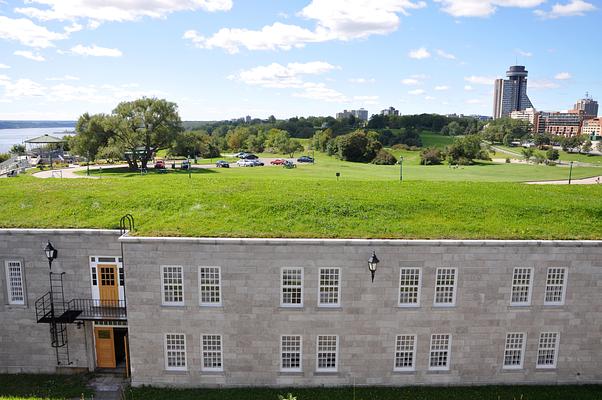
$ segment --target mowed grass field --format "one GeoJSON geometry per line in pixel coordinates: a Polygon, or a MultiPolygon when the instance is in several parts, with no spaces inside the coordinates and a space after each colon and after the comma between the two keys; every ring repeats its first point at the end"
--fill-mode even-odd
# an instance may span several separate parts
{"type": "Polygon", "coordinates": [[[316,178],[311,171],[315,166],[309,165],[290,170],[279,167],[265,167],[197,170],[190,178],[184,173],[155,174],[108,177],[106,173],[102,179],[39,179],[29,175],[0,181],[0,227],[73,228],[116,228],[120,217],[128,212],[135,216],[139,235],[238,237],[411,238],[534,239],[602,239],[602,185],[529,185],[514,183],[404,181],[385,179],[374,173],[363,179],[347,179],[348,172],[342,171],[342,178],[338,181],[332,176],[316,178]]]}

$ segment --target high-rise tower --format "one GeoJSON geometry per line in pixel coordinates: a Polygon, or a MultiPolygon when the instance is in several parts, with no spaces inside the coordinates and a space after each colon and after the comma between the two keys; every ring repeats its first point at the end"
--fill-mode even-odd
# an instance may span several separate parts
{"type": "Polygon", "coordinates": [[[574,111],[575,110],[583,111],[586,118],[596,118],[598,114],[598,102],[594,100],[590,97],[588,93],[586,93],[585,98],[578,100],[574,107],[574,111]]]}
{"type": "Polygon", "coordinates": [[[529,108],[534,108],[527,94],[527,79],[528,71],[526,71],[524,66],[510,66],[506,73],[507,79],[495,79],[493,119],[509,116],[512,111],[523,111],[529,108]]]}

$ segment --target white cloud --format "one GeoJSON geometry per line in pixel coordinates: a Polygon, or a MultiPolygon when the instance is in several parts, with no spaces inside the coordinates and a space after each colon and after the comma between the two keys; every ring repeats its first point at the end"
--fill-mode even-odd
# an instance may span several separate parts
{"type": "Polygon", "coordinates": [[[303,75],[316,75],[340,68],[326,62],[318,61],[304,63],[290,63],[285,66],[277,63],[273,63],[266,66],[260,66],[245,70],[233,75],[228,76],[228,79],[240,81],[250,85],[255,85],[272,88],[300,88],[304,87],[305,83],[302,78],[303,75]]]}
{"type": "Polygon", "coordinates": [[[0,15],[0,38],[10,40],[17,41],[23,45],[38,48],[46,48],[54,46],[53,42],[59,40],[65,39],[68,35],[65,33],[61,33],[53,32],[42,26],[37,25],[30,20],[25,18],[13,19],[0,15]]]}
{"type": "Polygon", "coordinates": [[[439,86],[436,86],[434,89],[437,91],[445,91],[449,90],[449,86],[443,85],[439,86]]]}
{"type": "Polygon", "coordinates": [[[550,11],[537,10],[533,12],[539,16],[543,18],[550,18],[550,19],[562,17],[577,16],[584,16],[588,12],[596,10],[596,7],[592,4],[588,2],[581,0],[571,0],[565,4],[556,3],[550,11]]]}
{"type": "Polygon", "coordinates": [[[61,77],[56,77],[46,78],[47,81],[78,81],[79,79],[80,78],[73,76],[69,75],[65,75],[61,77]]]}
{"type": "Polygon", "coordinates": [[[430,101],[434,100],[437,98],[432,96],[430,96],[428,95],[424,97],[425,100],[430,101]]]}
{"type": "Polygon", "coordinates": [[[37,7],[33,6],[20,8],[16,8],[15,12],[44,21],[53,20],[68,21],[75,21],[81,19],[87,19],[92,26],[97,25],[102,22],[114,22],[133,21],[143,17],[158,18],[163,18],[172,13],[180,11],[189,11],[202,10],[210,12],[219,11],[229,11],[232,7],[232,0],[149,0],[139,1],[135,0],[109,1],[87,0],[31,0],[25,2],[34,5],[40,5],[37,7]]]}
{"type": "Polygon", "coordinates": [[[558,88],[560,85],[557,83],[546,80],[529,80],[528,85],[529,89],[541,90],[558,88]]]}
{"type": "Polygon", "coordinates": [[[522,56],[527,57],[532,57],[533,53],[532,52],[524,51],[520,49],[515,49],[516,53],[522,56]]]}
{"type": "Polygon", "coordinates": [[[435,0],[436,2],[441,3],[443,11],[455,17],[486,17],[492,15],[497,11],[497,7],[533,8],[542,4],[547,0],[435,0]]]}
{"type": "Polygon", "coordinates": [[[368,105],[372,105],[377,104],[379,97],[380,96],[367,95],[363,95],[365,96],[353,96],[353,100],[361,102],[368,105]]]}
{"type": "Polygon", "coordinates": [[[417,79],[413,78],[406,78],[401,80],[401,83],[405,85],[417,85],[421,84],[421,81],[417,79]]]}
{"type": "Polygon", "coordinates": [[[267,25],[258,30],[253,30],[237,28],[223,28],[208,37],[200,34],[194,30],[189,30],[184,33],[183,38],[191,41],[195,46],[206,49],[221,48],[232,54],[239,52],[241,47],[251,50],[288,50],[305,46],[308,43],[336,40],[346,41],[367,37],[373,35],[384,35],[395,31],[399,24],[399,14],[408,15],[408,10],[417,9],[427,6],[424,1],[401,0],[388,0],[378,3],[368,0],[313,0],[297,14],[316,23],[312,30],[295,25],[276,22],[271,25],[267,25]]]}
{"type": "Polygon", "coordinates": [[[19,56],[35,61],[40,62],[45,61],[45,59],[41,54],[32,52],[32,51],[19,50],[12,53],[15,55],[19,56]]]}
{"type": "Polygon", "coordinates": [[[471,76],[469,77],[465,77],[464,80],[472,84],[485,85],[493,85],[496,78],[495,77],[479,76],[471,76]]]}
{"type": "Polygon", "coordinates": [[[293,96],[302,98],[306,98],[316,100],[320,100],[330,102],[344,102],[348,101],[347,97],[341,93],[333,89],[327,87],[322,83],[316,83],[308,82],[303,85],[303,91],[299,92],[293,93],[293,96]]]}
{"type": "Polygon", "coordinates": [[[465,85],[464,88],[465,91],[472,91],[475,89],[470,85],[465,85]]]}
{"type": "Polygon", "coordinates": [[[74,54],[86,56],[105,57],[121,57],[123,53],[118,49],[114,48],[110,48],[100,47],[94,44],[90,46],[85,46],[78,44],[70,49],[70,52],[74,54]]]}
{"type": "Polygon", "coordinates": [[[421,48],[413,50],[411,50],[408,54],[409,57],[415,59],[423,59],[431,57],[431,55],[426,48],[422,47],[421,48]]]}
{"type": "Polygon", "coordinates": [[[8,69],[11,67],[5,64],[0,63],[0,69],[8,69]]]}
{"type": "Polygon", "coordinates": [[[415,95],[421,95],[426,93],[426,91],[422,89],[414,89],[416,90],[409,91],[408,94],[415,95]]]}
{"type": "Polygon", "coordinates": [[[372,78],[352,78],[348,80],[350,81],[348,82],[358,84],[363,84],[374,83],[376,79],[372,78]]]}
{"type": "Polygon", "coordinates": [[[572,78],[572,75],[568,72],[560,72],[554,76],[554,79],[559,80],[568,80],[572,78]]]}
{"type": "Polygon", "coordinates": [[[437,49],[436,52],[439,57],[442,58],[453,60],[457,59],[456,58],[456,56],[454,54],[448,53],[440,49],[437,49]]]}
{"type": "Polygon", "coordinates": [[[467,104],[482,104],[483,102],[483,100],[479,99],[469,99],[464,102],[467,104]]]}
{"type": "Polygon", "coordinates": [[[44,96],[45,92],[43,86],[29,79],[19,79],[13,82],[9,80],[0,79],[0,86],[4,87],[4,92],[5,96],[10,98],[23,97],[33,97],[44,96]]]}
{"type": "Polygon", "coordinates": [[[83,27],[82,25],[77,23],[74,23],[70,25],[65,27],[64,30],[67,34],[69,34],[80,31],[84,28],[83,27]]]}

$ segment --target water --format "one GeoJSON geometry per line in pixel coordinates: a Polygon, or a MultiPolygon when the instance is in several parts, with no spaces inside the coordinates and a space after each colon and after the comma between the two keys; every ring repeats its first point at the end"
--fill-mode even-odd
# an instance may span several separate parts
{"type": "Polygon", "coordinates": [[[33,128],[11,129],[0,129],[0,153],[8,152],[9,149],[15,144],[23,144],[24,141],[30,139],[46,134],[57,137],[62,137],[66,135],[65,131],[67,131],[67,135],[72,134],[74,129],[71,127],[53,127],[51,128],[33,128]]]}

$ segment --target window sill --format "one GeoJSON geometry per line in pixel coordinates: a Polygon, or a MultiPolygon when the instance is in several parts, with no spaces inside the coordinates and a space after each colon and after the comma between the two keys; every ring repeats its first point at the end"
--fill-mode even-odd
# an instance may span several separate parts
{"type": "Polygon", "coordinates": [[[318,306],[314,308],[317,311],[341,311],[344,309],[340,306],[318,306]]]}
{"type": "Polygon", "coordinates": [[[224,308],[223,304],[214,304],[216,305],[210,304],[200,304],[199,307],[201,309],[222,309],[224,308]]]}
{"type": "Polygon", "coordinates": [[[393,370],[393,375],[412,375],[416,374],[416,370],[393,370]]]}
{"type": "Polygon", "coordinates": [[[431,374],[435,375],[442,374],[442,375],[449,374],[451,373],[450,369],[445,369],[447,370],[427,370],[426,372],[427,374],[431,374]]]}
{"type": "Polygon", "coordinates": [[[173,305],[167,304],[161,304],[161,308],[166,309],[185,309],[188,307],[184,304],[173,305]]]}
{"type": "MultiPolygon", "coordinates": [[[[402,310],[417,310],[421,308],[421,306],[419,305],[397,305],[396,308],[402,310]]],[[[435,307],[438,308],[440,307],[435,307]]]]}
{"type": "Polygon", "coordinates": [[[304,375],[303,371],[280,371],[278,374],[278,376],[284,376],[282,377],[293,376],[302,376],[304,375]]]}
{"type": "Polygon", "coordinates": [[[557,371],[557,367],[537,367],[537,365],[535,371],[538,372],[549,372],[556,373],[557,371]]]}
{"type": "Polygon", "coordinates": [[[221,376],[225,375],[224,371],[223,370],[219,371],[215,371],[201,370],[200,373],[201,376],[221,376]]]}
{"type": "Polygon", "coordinates": [[[189,373],[189,371],[187,370],[164,370],[164,373],[170,375],[188,375],[189,373]]]}
{"type": "Polygon", "coordinates": [[[529,310],[532,306],[531,304],[525,305],[514,305],[510,304],[512,305],[507,306],[507,309],[512,310],[529,310]]]}
{"type": "Polygon", "coordinates": [[[305,307],[301,306],[284,306],[280,305],[278,309],[281,311],[303,311],[305,307]]]}
{"type": "Polygon", "coordinates": [[[504,373],[522,373],[524,372],[524,368],[522,367],[520,368],[502,368],[501,372],[504,373]]]}
{"type": "Polygon", "coordinates": [[[338,371],[315,371],[313,374],[313,376],[338,376],[340,375],[338,371]]]}
{"type": "Polygon", "coordinates": [[[447,310],[452,310],[456,308],[456,307],[455,303],[454,305],[433,305],[431,308],[431,310],[442,310],[440,311],[447,310]]]}

